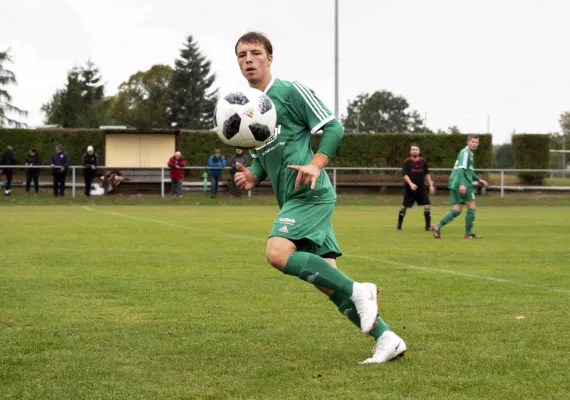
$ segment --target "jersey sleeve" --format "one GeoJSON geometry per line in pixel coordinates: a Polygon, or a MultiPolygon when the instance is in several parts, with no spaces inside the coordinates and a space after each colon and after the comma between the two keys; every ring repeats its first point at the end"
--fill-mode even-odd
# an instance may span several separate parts
{"type": "Polygon", "coordinates": [[[424,174],[426,175],[430,173],[429,170],[427,161],[425,161],[424,166],[424,174]]]}
{"type": "Polygon", "coordinates": [[[407,175],[409,178],[412,172],[411,169],[411,167],[410,163],[406,162],[405,162],[403,166],[403,175],[407,175]]]}
{"type": "Polygon", "coordinates": [[[252,157],[252,165],[250,169],[250,170],[258,179],[258,184],[265,180],[267,176],[267,173],[259,160],[255,150],[250,150],[250,154],[252,157]]]}
{"type": "Polygon", "coordinates": [[[313,91],[302,84],[298,82],[293,82],[293,87],[291,90],[291,107],[295,110],[312,133],[319,131],[322,127],[335,118],[325,105],[316,96],[313,91]]]}
{"type": "Polygon", "coordinates": [[[463,150],[459,153],[458,160],[458,168],[461,168],[467,170],[469,167],[469,152],[465,150],[463,150]]]}

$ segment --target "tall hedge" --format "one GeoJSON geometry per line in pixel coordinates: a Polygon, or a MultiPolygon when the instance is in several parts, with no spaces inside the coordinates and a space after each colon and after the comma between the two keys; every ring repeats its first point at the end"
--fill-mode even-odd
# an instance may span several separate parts
{"type": "MultiPolygon", "coordinates": [[[[331,166],[346,167],[400,167],[404,158],[408,157],[410,145],[416,142],[421,148],[422,155],[428,159],[431,167],[449,168],[453,167],[457,154],[466,144],[466,135],[420,135],[398,134],[352,134],[345,134],[335,157],[331,160],[331,166]]],[[[47,161],[53,152],[56,144],[61,143],[70,155],[74,166],[79,164],[87,146],[93,145],[104,163],[104,155],[102,149],[104,132],[100,130],[46,130],[0,129],[0,149],[9,144],[14,146],[18,156],[19,163],[23,160],[28,149],[33,146],[37,147],[43,159],[47,161]]],[[[207,160],[214,148],[219,147],[228,159],[234,153],[233,149],[222,144],[212,131],[181,131],[179,141],[180,149],[189,165],[202,166],[207,164],[207,160]]],[[[493,163],[492,142],[492,135],[480,135],[480,147],[476,154],[476,168],[491,168],[493,163]]],[[[317,148],[322,135],[318,134],[311,136],[313,147],[317,148]]]]}
{"type": "MultiPolygon", "coordinates": [[[[549,169],[550,146],[551,135],[531,134],[518,134],[512,136],[513,153],[515,164],[515,168],[520,169],[549,169]]],[[[518,173],[519,179],[524,183],[542,185],[547,173],[518,173]]]]}

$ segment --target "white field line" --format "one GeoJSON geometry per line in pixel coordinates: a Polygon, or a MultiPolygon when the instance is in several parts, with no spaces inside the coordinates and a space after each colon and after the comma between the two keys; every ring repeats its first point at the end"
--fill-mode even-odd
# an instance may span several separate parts
{"type": "MultiPolygon", "coordinates": [[[[445,274],[479,280],[483,280],[498,283],[508,284],[553,292],[570,294],[570,290],[523,283],[507,279],[475,274],[460,272],[453,270],[426,267],[409,264],[382,258],[373,257],[343,253],[344,256],[398,266],[410,269],[445,274]]],[[[248,240],[267,241],[267,238],[264,239],[255,237],[225,232],[212,229],[200,228],[152,219],[133,216],[126,214],[99,210],[86,206],[82,206],[82,208],[88,211],[146,222],[150,222],[185,230],[209,232],[234,238],[239,238],[248,240]]]]}

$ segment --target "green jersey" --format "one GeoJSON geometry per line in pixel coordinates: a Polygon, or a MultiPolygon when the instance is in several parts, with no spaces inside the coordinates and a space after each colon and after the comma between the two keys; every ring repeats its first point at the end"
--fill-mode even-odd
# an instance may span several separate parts
{"type": "Polygon", "coordinates": [[[309,185],[300,184],[299,189],[295,190],[295,182],[298,171],[286,168],[290,165],[307,165],[312,160],[314,155],[311,145],[311,134],[317,132],[328,123],[335,119],[331,113],[315,95],[313,91],[298,82],[291,82],[273,78],[265,91],[276,107],[277,121],[274,134],[264,142],[262,146],[250,151],[253,158],[252,172],[257,176],[260,183],[267,176],[271,183],[280,208],[289,200],[294,200],[301,203],[336,203],[336,194],[327,174],[323,169],[316,183],[315,189],[310,189],[309,185]]]}
{"type": "Polygon", "coordinates": [[[460,151],[450,178],[448,187],[453,190],[459,190],[459,185],[464,185],[467,191],[472,191],[473,187],[473,181],[478,181],[481,179],[475,174],[474,167],[474,153],[467,147],[466,147],[460,151]]]}

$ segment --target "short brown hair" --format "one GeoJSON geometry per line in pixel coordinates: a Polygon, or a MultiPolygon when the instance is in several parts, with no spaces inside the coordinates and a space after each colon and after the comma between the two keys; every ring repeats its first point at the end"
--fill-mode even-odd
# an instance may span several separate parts
{"type": "Polygon", "coordinates": [[[413,147],[418,147],[416,148],[420,149],[420,146],[418,144],[412,143],[410,147],[410,148],[413,147]]]}
{"type": "Polygon", "coordinates": [[[479,139],[479,136],[474,134],[471,134],[467,136],[467,141],[470,141],[472,139],[479,139]]]}
{"type": "Polygon", "coordinates": [[[236,43],[235,48],[235,52],[237,56],[237,47],[239,43],[254,44],[261,44],[265,49],[268,55],[273,55],[273,50],[272,43],[264,33],[252,31],[241,36],[236,43]]]}

